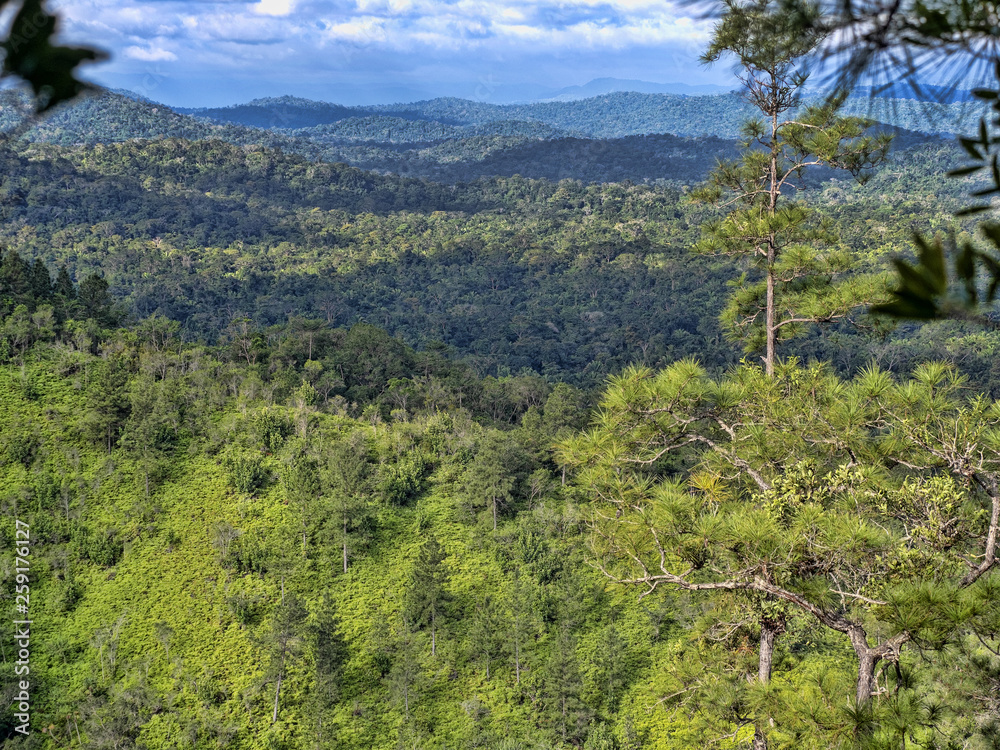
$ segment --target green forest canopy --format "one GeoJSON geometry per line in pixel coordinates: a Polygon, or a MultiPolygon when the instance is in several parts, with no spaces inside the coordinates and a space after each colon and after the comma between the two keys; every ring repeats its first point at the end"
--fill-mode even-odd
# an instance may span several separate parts
{"type": "MultiPolygon", "coordinates": [[[[657,185],[495,177],[448,185],[324,163],[243,130],[149,132],[167,119],[186,129],[193,122],[146,110],[148,121],[81,144],[50,129],[44,141],[3,152],[0,308],[0,505],[4,550],[14,546],[13,519],[31,528],[32,734],[23,737],[11,713],[0,714],[0,732],[10,747],[443,747],[620,749],[758,746],[764,734],[769,747],[992,747],[997,740],[996,536],[999,520],[995,334],[956,327],[878,333],[865,318],[814,333],[783,354],[772,378],[726,343],[717,321],[736,265],[687,254],[713,210],[692,205],[686,194],[730,144],[655,140],[680,150],[687,168],[657,185]],[[768,641],[770,681],[755,680],[768,641]]],[[[810,206],[833,226],[862,271],[879,272],[912,232],[946,229],[970,183],[940,181],[957,150],[941,141],[913,138],[862,187],[823,172],[810,183],[810,206]]],[[[0,692],[6,705],[17,695],[12,631],[1,630],[0,692]]],[[[496,154],[536,134],[479,131],[473,138],[513,137],[496,154]]],[[[13,601],[15,577],[3,566],[3,595],[13,601]]],[[[626,166],[633,143],[605,151],[626,166]]],[[[480,146],[456,145],[459,161],[480,146]]]]}

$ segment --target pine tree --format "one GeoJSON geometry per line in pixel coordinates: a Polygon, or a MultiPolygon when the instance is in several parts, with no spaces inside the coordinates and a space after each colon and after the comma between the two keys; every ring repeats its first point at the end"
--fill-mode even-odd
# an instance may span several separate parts
{"type": "Polygon", "coordinates": [[[30,311],[34,309],[34,301],[32,293],[32,283],[30,266],[15,250],[3,254],[0,264],[0,310],[4,317],[19,305],[24,305],[30,311]]]}
{"type": "Polygon", "coordinates": [[[301,455],[295,457],[283,476],[282,481],[285,494],[292,506],[299,513],[303,558],[308,555],[308,537],[310,533],[314,534],[323,521],[319,508],[319,504],[323,489],[320,477],[319,465],[316,459],[309,455],[301,455]]]}
{"type": "Polygon", "coordinates": [[[413,628],[403,619],[396,643],[396,647],[389,676],[389,687],[394,698],[403,708],[405,721],[408,726],[411,718],[411,712],[419,692],[420,665],[417,641],[413,628]]]}
{"type": "Polygon", "coordinates": [[[503,509],[512,502],[514,495],[515,478],[514,473],[517,469],[518,457],[510,444],[511,438],[505,435],[495,435],[491,433],[480,448],[465,474],[465,490],[475,506],[483,505],[490,515],[493,531],[497,530],[499,517],[503,509]]]}
{"type": "Polygon", "coordinates": [[[583,681],[576,653],[577,640],[573,633],[570,620],[563,618],[557,626],[549,657],[543,676],[543,689],[545,713],[548,725],[552,728],[554,737],[564,744],[579,745],[585,736],[591,716],[582,699],[583,681]]]}
{"type": "Polygon", "coordinates": [[[79,284],[77,299],[82,311],[82,316],[93,320],[103,327],[112,327],[118,323],[118,316],[114,309],[113,300],[110,294],[108,282],[102,276],[95,274],[90,274],[79,284]]]}
{"type": "Polygon", "coordinates": [[[337,703],[342,698],[344,683],[344,669],[350,657],[349,649],[342,632],[342,623],[335,604],[329,593],[324,593],[307,626],[305,632],[314,670],[314,680],[306,706],[307,712],[314,726],[316,747],[329,747],[332,720],[337,703]]]}
{"type": "Polygon", "coordinates": [[[498,604],[494,598],[487,595],[475,608],[471,617],[471,626],[468,637],[468,641],[471,658],[481,664],[487,681],[491,678],[493,664],[502,658],[506,645],[503,630],[503,620],[498,604]]]}
{"type": "Polygon", "coordinates": [[[131,405],[128,392],[129,362],[124,356],[118,355],[96,362],[92,367],[87,392],[89,409],[85,417],[85,422],[94,440],[100,444],[104,444],[108,452],[116,446],[131,410],[131,405]]]}
{"type": "Polygon", "coordinates": [[[364,543],[365,534],[370,520],[369,513],[370,491],[369,483],[370,469],[368,450],[362,432],[356,432],[346,441],[336,443],[331,449],[326,466],[321,473],[324,495],[324,503],[328,513],[326,531],[339,547],[343,573],[347,572],[352,550],[364,543]]]}
{"type": "MultiPolygon", "coordinates": [[[[581,467],[580,482],[611,507],[595,517],[595,545],[600,565],[612,579],[644,587],[648,593],[665,586],[708,595],[720,620],[731,617],[734,593],[753,595],[748,604],[759,625],[783,626],[794,614],[850,647],[854,655],[852,695],[823,695],[826,706],[851,700],[849,713],[828,719],[850,723],[859,739],[890,731],[903,704],[875,683],[881,665],[898,665],[908,643],[938,648],[979,627],[968,620],[995,564],[1000,533],[1000,445],[996,439],[1000,408],[988,399],[962,397],[963,381],[950,367],[934,363],[918,367],[911,380],[896,386],[888,375],[872,368],[845,384],[817,365],[804,370],[793,363],[781,363],[772,377],[753,367],[742,367],[720,382],[710,381],[690,363],[680,363],[655,376],[640,367],[615,380],[602,402],[600,422],[592,432],[568,444],[564,458],[581,467]],[[668,454],[695,445],[704,446],[693,467],[677,474],[661,459],[668,454]]],[[[739,715],[755,727],[755,746],[765,747],[772,719],[780,728],[799,721],[800,712],[825,711],[822,703],[786,705],[780,717],[761,689],[754,709],[739,715]]],[[[773,667],[774,644],[761,639],[756,684],[763,687],[762,672],[773,667]]],[[[684,700],[703,700],[683,688],[684,700]]]]}
{"type": "Polygon", "coordinates": [[[509,600],[510,618],[509,639],[509,649],[515,672],[515,683],[521,685],[522,673],[529,667],[529,657],[541,629],[540,619],[537,612],[537,604],[538,586],[530,576],[514,568],[509,600]]]}
{"type": "Polygon", "coordinates": [[[151,488],[151,475],[155,473],[157,464],[164,451],[169,447],[176,430],[176,411],[168,400],[164,381],[157,382],[147,374],[138,374],[129,385],[129,416],[122,429],[121,444],[132,451],[139,457],[144,481],[144,497],[149,500],[151,488]]]}
{"type": "Polygon", "coordinates": [[[429,628],[431,636],[431,655],[436,657],[438,635],[448,615],[448,606],[452,598],[446,588],[449,572],[443,563],[447,555],[433,536],[422,545],[419,557],[411,574],[409,589],[407,588],[404,615],[415,626],[429,628]]]}
{"type": "Polygon", "coordinates": [[[265,637],[264,645],[268,652],[269,656],[266,678],[268,682],[274,682],[275,687],[271,724],[277,723],[279,713],[281,690],[286,677],[290,661],[302,654],[304,628],[307,612],[296,596],[285,592],[283,577],[281,587],[281,600],[273,616],[269,633],[265,637]]]}
{"type": "Polygon", "coordinates": [[[858,178],[886,157],[890,136],[864,136],[872,121],[836,115],[841,99],[799,109],[807,76],[802,70],[803,58],[816,48],[822,37],[772,0],[725,0],[723,18],[715,27],[713,40],[701,59],[710,64],[728,55],[735,57],[746,96],[765,118],[744,123],[744,151],[738,160],[720,162],[696,197],[709,203],[733,208],[723,219],[706,222],[695,252],[723,254],[749,258],[764,278],[749,283],[744,275],[721,318],[730,336],[743,342],[748,352],[763,348],[766,373],[774,374],[777,342],[793,337],[809,324],[837,319],[882,293],[884,282],[878,277],[858,277],[842,284],[833,281],[851,266],[849,255],[834,247],[836,240],[830,226],[815,220],[813,212],[801,202],[782,197],[802,187],[803,170],[823,166],[846,170],[858,178]],[[831,249],[818,251],[819,244],[831,249]]]}

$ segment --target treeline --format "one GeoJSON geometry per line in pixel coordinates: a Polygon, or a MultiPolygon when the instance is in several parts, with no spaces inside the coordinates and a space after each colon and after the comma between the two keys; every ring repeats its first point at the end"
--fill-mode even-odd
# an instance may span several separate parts
{"type": "Polygon", "coordinates": [[[116,327],[123,317],[123,312],[110,296],[107,280],[95,273],[88,274],[78,285],[73,282],[64,264],[54,279],[42,260],[26,261],[15,251],[0,252],[0,361],[7,361],[16,354],[21,357],[36,342],[56,341],[64,342],[72,338],[89,341],[91,347],[97,343],[93,337],[103,329],[116,327]]]}
{"type": "Polygon", "coordinates": [[[464,141],[477,136],[501,136],[540,139],[551,139],[570,134],[536,121],[502,120],[475,125],[457,125],[422,119],[408,119],[386,115],[351,117],[334,122],[303,128],[281,128],[291,135],[336,145],[352,141],[361,141],[386,145],[409,144],[419,147],[445,141],[464,141]]]}

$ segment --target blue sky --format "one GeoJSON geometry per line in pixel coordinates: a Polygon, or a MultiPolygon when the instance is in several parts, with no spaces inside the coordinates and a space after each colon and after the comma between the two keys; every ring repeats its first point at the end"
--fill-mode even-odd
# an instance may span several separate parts
{"type": "Polygon", "coordinates": [[[87,76],[104,85],[129,89],[174,106],[222,105],[286,93],[320,100],[353,103],[446,95],[500,103],[518,90],[530,95],[541,88],[556,89],[603,77],[692,84],[729,84],[732,80],[725,65],[707,69],[696,61],[711,28],[688,7],[651,0],[492,0],[257,0],[60,0],[50,4],[63,16],[62,37],[69,41],[95,43],[112,53],[112,61],[89,67],[87,76]]]}

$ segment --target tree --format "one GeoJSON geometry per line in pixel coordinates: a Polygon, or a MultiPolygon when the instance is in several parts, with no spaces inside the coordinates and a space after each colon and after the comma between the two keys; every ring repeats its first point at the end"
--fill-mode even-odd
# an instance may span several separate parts
{"type": "Polygon", "coordinates": [[[343,668],[348,658],[348,648],[341,632],[341,622],[330,595],[324,595],[320,608],[310,628],[310,633],[314,654],[317,695],[322,707],[327,708],[334,706],[338,697],[343,668]]]}
{"type": "MultiPolygon", "coordinates": [[[[744,367],[716,383],[690,363],[679,363],[656,375],[637,368],[614,380],[602,402],[597,428],[567,446],[565,458],[580,468],[579,481],[610,509],[596,512],[594,545],[601,567],[614,580],[644,587],[647,596],[663,586],[713,595],[716,610],[723,617],[731,592],[748,592],[764,598],[763,623],[773,602],[785,608],[778,618],[803,617],[847,642],[854,656],[853,713],[829,718],[862,739],[889,730],[874,719],[877,710],[894,710],[893,698],[876,701],[879,665],[900,665],[906,643],[937,648],[971,625],[962,614],[979,595],[979,581],[994,568],[1000,512],[1000,445],[996,437],[1000,408],[986,399],[962,397],[963,379],[945,365],[926,364],[908,382],[897,385],[874,368],[843,384],[819,366],[803,370],[793,363],[781,364],[772,378],[756,368],[744,367]],[[668,456],[687,452],[680,466],[668,456]]],[[[766,746],[768,734],[785,731],[810,707],[791,704],[785,716],[744,714],[755,727],[755,746],[766,746]]],[[[761,689],[765,667],[771,668],[774,644],[762,638],[758,652],[761,689]]]]}
{"type": "Polygon", "coordinates": [[[130,363],[123,355],[116,355],[94,363],[87,391],[89,410],[84,420],[93,439],[99,443],[103,443],[109,453],[117,444],[131,411],[131,404],[128,392],[129,369],[130,363]]]}
{"type": "Polygon", "coordinates": [[[537,611],[538,586],[528,574],[522,574],[519,568],[514,568],[509,597],[510,620],[509,635],[509,648],[515,671],[515,683],[520,686],[522,673],[528,667],[528,659],[532,646],[536,642],[541,626],[537,611]]]}
{"type": "Polygon", "coordinates": [[[158,460],[164,451],[170,447],[176,438],[177,416],[167,394],[165,381],[156,382],[150,375],[140,374],[130,383],[129,404],[129,416],[122,429],[121,444],[135,452],[139,456],[143,474],[145,499],[149,500],[151,474],[155,473],[158,460]]]}
{"type": "Polygon", "coordinates": [[[301,455],[295,457],[282,478],[285,495],[299,514],[302,537],[302,555],[307,556],[307,539],[310,531],[314,531],[323,523],[319,509],[319,501],[322,495],[322,486],[318,461],[310,455],[301,455]]]}
{"type": "MultiPolygon", "coordinates": [[[[112,683],[107,691],[89,695],[82,706],[86,721],[87,746],[102,750],[128,750],[141,745],[138,740],[143,727],[152,715],[164,709],[154,692],[147,683],[145,674],[139,669],[132,669],[125,677],[112,683]]],[[[77,727],[77,740],[79,740],[79,727],[77,727]]]]}
{"type": "Polygon", "coordinates": [[[543,691],[546,722],[553,730],[554,736],[563,743],[580,744],[584,737],[590,721],[590,712],[582,701],[583,682],[576,653],[577,640],[572,631],[572,623],[563,617],[557,625],[553,643],[543,677],[543,691]]]}
{"type": "Polygon", "coordinates": [[[326,466],[321,472],[321,477],[326,506],[329,510],[329,530],[340,548],[343,573],[347,572],[352,546],[361,545],[370,520],[369,515],[370,488],[369,484],[370,470],[368,449],[362,431],[352,433],[348,440],[335,443],[330,452],[326,466]]]}
{"type": "Polygon", "coordinates": [[[614,611],[612,609],[610,622],[604,627],[591,659],[592,678],[593,682],[594,702],[598,707],[604,709],[604,716],[612,716],[627,683],[626,651],[622,636],[615,624],[614,611]]]}
{"type": "Polygon", "coordinates": [[[117,325],[119,317],[115,312],[107,281],[101,275],[89,274],[84,280],[80,282],[77,297],[77,302],[80,307],[82,316],[93,320],[105,327],[111,327],[117,325]]]}
{"type": "MultiPolygon", "coordinates": [[[[804,33],[819,33],[825,41],[813,51],[812,62],[826,69],[832,91],[842,93],[867,85],[871,96],[909,88],[923,99],[947,101],[973,81],[985,82],[983,74],[990,69],[1000,85],[1000,66],[996,58],[997,10],[996,0],[845,0],[827,5],[820,14],[805,0],[783,0],[783,13],[804,33]],[[926,81],[938,78],[945,85],[929,86],[926,81]]],[[[978,312],[982,305],[992,303],[1000,286],[1000,224],[985,221],[979,228],[992,249],[983,251],[972,242],[916,236],[917,264],[896,259],[896,287],[888,300],[871,311],[899,319],[969,321],[995,328],[996,322],[978,312]],[[951,256],[953,269],[949,272],[946,254],[951,256]]],[[[958,138],[973,164],[950,171],[948,176],[963,177],[990,167],[990,185],[973,193],[974,198],[1000,193],[1000,174],[997,170],[998,123],[995,115],[1000,112],[1000,87],[973,89],[974,96],[993,105],[994,118],[982,117],[976,136],[958,138]]],[[[975,215],[991,209],[980,203],[958,211],[955,216],[975,215]]]]}
{"type": "Polygon", "coordinates": [[[391,692],[395,700],[403,706],[406,725],[410,723],[411,713],[411,707],[417,696],[421,674],[418,650],[415,635],[409,623],[403,620],[400,629],[393,661],[388,680],[391,692]]]}
{"type": "Polygon", "coordinates": [[[23,260],[16,251],[11,251],[4,254],[0,267],[0,294],[3,298],[3,310],[5,314],[19,305],[23,305],[30,310],[34,308],[35,301],[32,294],[30,268],[29,264],[23,260]]]}
{"type": "Polygon", "coordinates": [[[890,136],[865,136],[870,120],[836,115],[841,99],[806,108],[787,119],[782,118],[798,109],[807,76],[802,67],[803,58],[819,45],[821,35],[782,12],[773,0],[725,0],[723,17],[715,27],[713,40],[701,60],[712,64],[728,54],[734,56],[747,97],[766,119],[744,123],[744,150],[739,160],[720,162],[697,197],[712,204],[736,207],[722,219],[707,222],[695,251],[749,257],[760,270],[763,280],[747,284],[744,276],[721,318],[727,331],[750,351],[763,347],[766,372],[774,374],[777,341],[791,337],[808,324],[842,318],[878,292],[877,278],[854,279],[851,283],[833,284],[834,278],[851,266],[844,251],[817,252],[816,243],[831,245],[836,241],[829,227],[815,222],[804,204],[780,197],[801,186],[804,169],[823,166],[846,170],[857,178],[886,158],[890,136]]]}
{"type": "Polygon", "coordinates": [[[475,507],[482,505],[490,513],[493,531],[497,530],[499,517],[503,509],[513,502],[516,474],[523,464],[523,457],[519,448],[510,436],[502,433],[490,432],[477,452],[475,458],[468,467],[465,473],[465,489],[475,507]]]}
{"type": "Polygon", "coordinates": [[[64,263],[60,266],[53,289],[54,294],[60,299],[63,307],[65,307],[77,299],[77,291],[64,263]]]}
{"type": "Polygon", "coordinates": [[[495,598],[487,595],[476,606],[471,618],[471,625],[468,638],[472,659],[482,663],[486,680],[490,679],[492,672],[492,664],[501,657],[506,644],[503,635],[503,622],[500,609],[495,598]]]}
{"type": "Polygon", "coordinates": [[[350,658],[349,649],[342,632],[342,622],[330,593],[325,591],[311,618],[306,630],[314,668],[314,681],[306,705],[315,728],[315,743],[317,747],[329,747],[334,710],[343,693],[345,666],[350,658]]]}
{"type": "Polygon", "coordinates": [[[275,690],[271,724],[277,723],[281,688],[286,675],[289,660],[298,656],[302,652],[304,624],[307,614],[306,610],[293,594],[286,594],[284,590],[284,582],[282,578],[281,600],[273,616],[270,631],[267,635],[264,644],[269,653],[269,664],[267,670],[267,681],[275,683],[275,690]]]}
{"type": "Polygon", "coordinates": [[[431,656],[436,656],[437,636],[442,622],[448,614],[448,607],[451,597],[446,588],[449,572],[443,563],[447,555],[433,536],[422,545],[418,559],[411,574],[410,585],[406,593],[404,616],[414,625],[430,628],[431,637],[431,656]]]}

